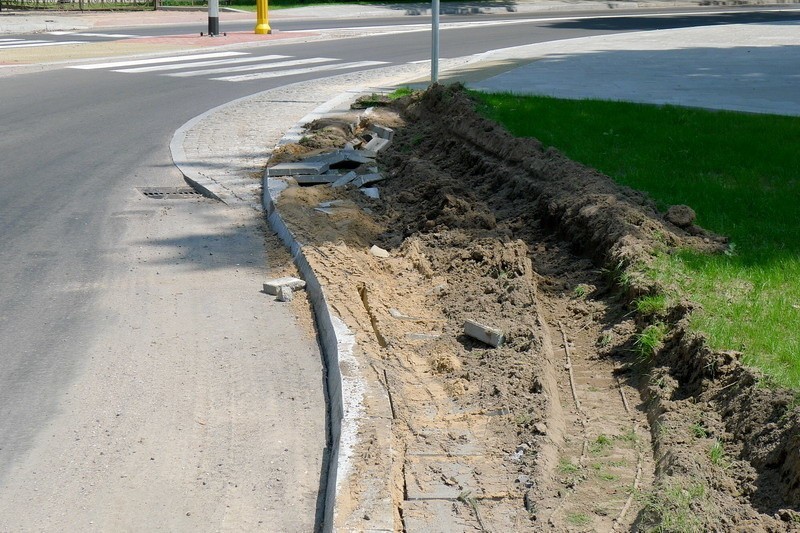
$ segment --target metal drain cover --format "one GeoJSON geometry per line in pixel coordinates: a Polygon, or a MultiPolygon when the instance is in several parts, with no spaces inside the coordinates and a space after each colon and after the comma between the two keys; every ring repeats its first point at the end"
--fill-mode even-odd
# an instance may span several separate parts
{"type": "Polygon", "coordinates": [[[147,197],[153,199],[181,199],[202,198],[203,195],[190,187],[138,187],[137,190],[147,197]]]}

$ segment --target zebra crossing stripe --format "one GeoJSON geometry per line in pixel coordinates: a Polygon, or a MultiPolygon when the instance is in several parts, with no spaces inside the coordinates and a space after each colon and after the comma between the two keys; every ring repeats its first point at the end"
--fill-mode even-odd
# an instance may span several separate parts
{"type": "Polygon", "coordinates": [[[214,74],[248,71],[251,70],[261,70],[279,68],[307,64],[321,63],[325,62],[336,61],[336,59],[318,57],[316,58],[300,59],[253,65],[239,66],[211,69],[205,69],[178,73],[168,74],[168,76],[177,77],[187,77],[214,74]]]}
{"type": "Polygon", "coordinates": [[[330,65],[323,65],[314,67],[298,69],[292,69],[274,72],[265,72],[242,75],[212,78],[214,80],[237,82],[289,76],[322,71],[341,70],[386,64],[386,62],[378,61],[363,61],[361,62],[354,62],[330,65]]]}
{"type": "Polygon", "coordinates": [[[148,59],[125,61],[106,63],[74,66],[69,68],[85,70],[106,69],[113,69],[132,66],[143,65],[148,65],[162,63],[173,63],[198,59],[207,59],[247,55],[247,52],[216,52],[212,53],[163,57],[148,59]]]}
{"type": "Polygon", "coordinates": [[[144,36],[128,34],[100,33],[90,33],[70,31],[53,31],[51,32],[46,32],[50,35],[58,36],[69,35],[73,35],[77,37],[89,37],[112,38],[143,38],[144,36]]]}
{"type": "Polygon", "coordinates": [[[83,44],[87,41],[65,41],[61,42],[41,41],[26,41],[21,43],[6,44],[0,43],[0,49],[11,49],[22,48],[37,47],[56,46],[60,45],[83,44]]]}
{"type": "Polygon", "coordinates": [[[191,68],[205,66],[222,65],[248,63],[286,58],[291,56],[279,55],[266,55],[268,56],[251,57],[232,59],[222,59],[203,61],[199,61],[182,64],[173,64],[139,67],[124,69],[115,69],[114,72],[133,73],[154,72],[158,71],[175,70],[187,68],[191,68]]]}

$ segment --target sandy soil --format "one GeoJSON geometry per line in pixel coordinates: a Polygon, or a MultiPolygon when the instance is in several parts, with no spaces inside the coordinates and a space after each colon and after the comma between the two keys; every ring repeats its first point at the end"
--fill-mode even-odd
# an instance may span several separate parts
{"type": "MultiPolygon", "coordinates": [[[[666,531],[785,531],[796,525],[797,467],[789,451],[797,422],[783,393],[755,393],[752,375],[738,364],[736,354],[714,354],[684,328],[691,305],[683,304],[661,319],[673,326],[665,344],[650,362],[634,356],[635,335],[649,323],[629,309],[631,298],[659,289],[631,274],[623,286],[613,272],[631,272],[655,250],[687,246],[712,252],[724,249],[725,240],[690,224],[682,229],[667,221],[644,195],[615,185],[610,179],[530,140],[516,140],[496,125],[475,115],[467,97],[456,88],[437,88],[369,114],[367,119],[395,127],[394,142],[378,158],[379,168],[391,178],[380,183],[381,200],[369,199],[354,188],[290,187],[279,200],[281,213],[306,246],[305,253],[324,282],[332,306],[356,334],[360,357],[378,371],[392,401],[395,526],[396,530],[499,531],[616,531],[660,527],[666,531]],[[782,417],[790,426],[760,439],[761,452],[753,452],[753,420],[738,409],[751,400],[771,406],[766,421],[782,417]],[[503,330],[505,343],[493,348],[463,334],[465,319],[503,330]],[[725,462],[712,460],[709,451],[716,442],[725,443],[725,462]],[[320,202],[340,199],[339,206],[325,214],[314,209],[320,202]],[[367,250],[375,244],[389,251],[389,257],[376,257],[367,250]],[[700,421],[707,430],[701,434],[689,430],[700,421]]],[[[359,132],[316,127],[318,141],[283,149],[282,159],[299,157],[310,149],[341,145],[359,132]]]]}

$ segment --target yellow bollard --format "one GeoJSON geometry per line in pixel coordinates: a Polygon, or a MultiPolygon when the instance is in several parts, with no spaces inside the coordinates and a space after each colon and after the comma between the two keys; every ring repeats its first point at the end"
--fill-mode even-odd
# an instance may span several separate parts
{"type": "Polygon", "coordinates": [[[254,34],[271,34],[271,28],[269,24],[268,11],[268,0],[257,0],[257,19],[254,34]]]}

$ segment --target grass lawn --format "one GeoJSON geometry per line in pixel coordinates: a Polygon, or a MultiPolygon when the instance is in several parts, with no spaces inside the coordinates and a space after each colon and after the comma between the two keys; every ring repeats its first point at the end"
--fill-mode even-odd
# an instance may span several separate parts
{"type": "Polygon", "coordinates": [[[800,118],[727,112],[590,100],[579,101],[537,97],[474,93],[482,103],[480,111],[505,125],[514,135],[536,137],[546,145],[556,147],[575,160],[598,169],[623,184],[645,191],[663,208],[673,204],[688,204],[698,213],[698,225],[730,237],[733,247],[729,254],[710,256],[687,252],[659,258],[651,274],[675,289],[670,298],[684,291],[703,308],[694,314],[693,327],[707,333],[713,348],[742,350],[747,364],[761,368],[776,383],[800,389],[800,118]]]}

